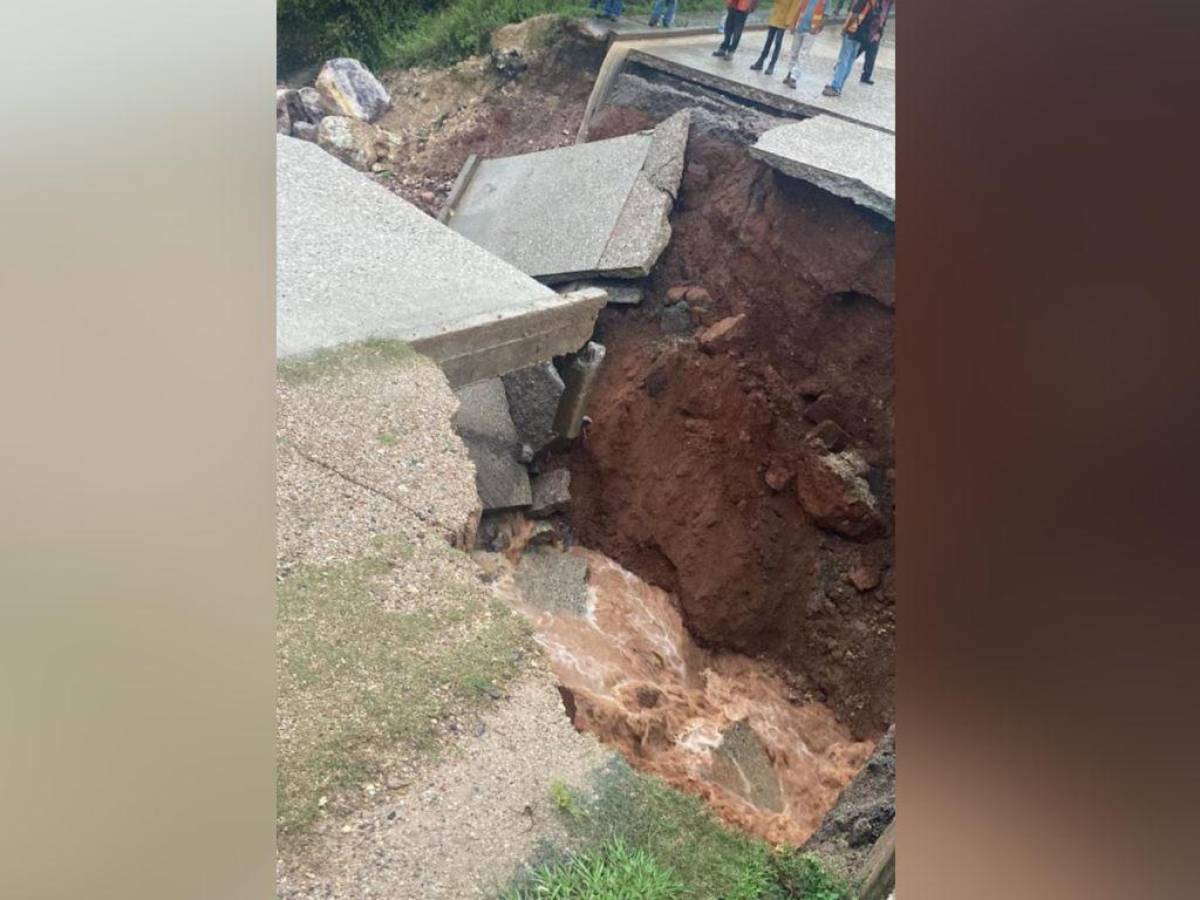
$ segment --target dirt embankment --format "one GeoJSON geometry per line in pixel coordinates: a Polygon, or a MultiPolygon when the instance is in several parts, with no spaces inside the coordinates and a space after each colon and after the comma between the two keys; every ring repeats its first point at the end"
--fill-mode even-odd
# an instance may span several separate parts
{"type": "MultiPolygon", "coordinates": [[[[393,107],[377,124],[402,140],[405,148],[391,174],[373,176],[377,181],[435,216],[461,168],[471,153],[487,158],[525,153],[573,144],[605,49],[603,41],[567,21],[540,47],[518,35],[511,42],[519,50],[509,55],[472,57],[449,69],[395,69],[380,74],[393,99],[393,107]]],[[[536,19],[510,28],[529,27],[536,19]]]]}
{"type": "MultiPolygon", "coordinates": [[[[830,194],[780,175],[753,160],[743,147],[693,136],[669,245],[651,278],[646,302],[636,311],[605,310],[599,328],[609,354],[589,410],[593,423],[584,441],[552,463],[571,467],[575,530],[581,544],[601,551],[678,597],[689,629],[704,643],[780,661],[800,695],[829,704],[857,736],[877,738],[894,718],[894,589],[892,575],[894,228],[891,223],[830,194]],[[688,307],[666,306],[682,297],[688,307]]],[[[596,124],[595,137],[625,133],[649,124],[637,111],[612,110],[596,124]]]]}

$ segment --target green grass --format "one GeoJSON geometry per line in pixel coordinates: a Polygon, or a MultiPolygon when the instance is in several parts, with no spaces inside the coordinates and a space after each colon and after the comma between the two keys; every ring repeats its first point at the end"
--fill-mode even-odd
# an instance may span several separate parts
{"type": "MultiPolygon", "coordinates": [[[[581,17],[593,14],[584,0],[279,0],[277,7],[277,67],[282,75],[334,56],[354,56],[376,71],[396,66],[445,66],[489,49],[489,34],[497,27],[547,13],[581,17]]],[[[723,0],[680,0],[677,15],[698,11],[717,11],[724,8],[723,0]]],[[[652,2],[638,0],[624,3],[624,15],[634,19],[648,19],[652,2]]]]}
{"type": "MultiPolygon", "coordinates": [[[[277,364],[277,375],[287,384],[303,384],[350,371],[358,367],[379,367],[405,364],[422,358],[407,343],[399,340],[369,339],[368,340],[330,349],[325,349],[300,357],[283,360],[277,364]]],[[[379,439],[387,444],[382,432],[379,439]]]]}
{"type": "Polygon", "coordinates": [[[535,873],[530,884],[522,889],[512,889],[505,896],[506,900],[634,900],[667,900],[684,897],[684,887],[670,870],[664,868],[645,851],[629,848],[617,838],[599,850],[580,853],[568,862],[544,868],[535,873]]]}
{"type": "MultiPolygon", "coordinates": [[[[417,759],[438,753],[438,719],[489,704],[498,694],[495,686],[510,682],[531,642],[530,631],[524,620],[473,582],[469,574],[440,587],[439,595],[447,600],[433,611],[401,612],[387,610],[381,601],[385,588],[414,550],[395,538],[378,542],[375,552],[365,558],[334,566],[301,568],[283,580],[277,590],[278,750],[277,777],[277,826],[282,837],[303,834],[322,814],[350,808],[363,785],[383,782],[386,759],[417,759]],[[454,640],[436,640],[452,628],[454,640]]],[[[432,552],[455,553],[449,547],[432,552]]]]}
{"type": "Polygon", "coordinates": [[[606,769],[593,796],[586,796],[559,785],[552,785],[552,792],[576,852],[572,855],[554,854],[529,877],[518,880],[504,897],[525,900],[544,897],[574,898],[611,895],[586,893],[585,872],[589,872],[617,846],[625,853],[643,853],[653,870],[664,875],[664,884],[677,883],[681,893],[647,896],[676,896],[706,900],[849,900],[849,886],[824,870],[817,859],[786,849],[780,849],[728,829],[715,819],[699,799],[677,792],[658,779],[636,773],[618,759],[606,769]],[[552,885],[560,893],[545,893],[543,885],[552,885]],[[560,800],[558,788],[567,796],[560,800]]]}

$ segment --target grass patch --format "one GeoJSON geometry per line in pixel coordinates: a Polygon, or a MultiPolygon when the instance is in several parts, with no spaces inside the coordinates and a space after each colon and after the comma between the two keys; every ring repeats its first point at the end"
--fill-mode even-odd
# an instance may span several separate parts
{"type": "Polygon", "coordinates": [[[517,881],[504,896],[508,900],[530,900],[545,897],[638,897],[642,894],[592,894],[585,876],[617,846],[625,853],[637,852],[649,859],[655,870],[670,876],[670,883],[678,885],[680,893],[647,896],[676,896],[706,900],[850,900],[849,885],[824,870],[816,858],[777,848],[729,829],[714,818],[700,799],[676,791],[658,779],[637,773],[621,760],[614,760],[605,770],[592,797],[583,796],[563,787],[564,803],[552,789],[576,854],[547,861],[531,875],[517,881]],[[547,884],[560,892],[548,893],[547,884]]]}
{"type": "Polygon", "coordinates": [[[360,367],[381,367],[407,364],[423,358],[405,341],[381,339],[369,339],[365,341],[317,351],[302,357],[285,359],[277,364],[277,376],[287,384],[303,384],[344,373],[360,367]]]}
{"type": "Polygon", "coordinates": [[[658,864],[656,860],[643,850],[630,849],[618,838],[599,850],[581,853],[568,862],[544,868],[535,873],[530,884],[522,889],[511,889],[504,900],[539,900],[544,897],[559,900],[671,900],[685,896],[683,886],[671,871],[658,864]]]}
{"type": "Polygon", "coordinates": [[[383,760],[398,757],[411,759],[437,753],[438,719],[489,703],[499,692],[479,691],[478,685],[503,685],[516,674],[531,639],[526,621],[467,577],[444,586],[440,595],[451,598],[444,609],[404,613],[387,610],[380,600],[389,580],[401,577],[397,570],[413,549],[396,539],[380,541],[370,556],[335,566],[301,568],[280,583],[277,594],[278,755],[277,770],[277,825],[282,836],[302,833],[325,811],[340,811],[345,800],[367,784],[379,784],[384,776],[383,760]],[[437,640],[453,627],[454,641],[437,640]]]}

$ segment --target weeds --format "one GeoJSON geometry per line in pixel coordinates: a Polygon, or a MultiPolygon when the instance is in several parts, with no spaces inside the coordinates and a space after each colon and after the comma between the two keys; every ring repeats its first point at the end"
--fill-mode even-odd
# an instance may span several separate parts
{"type": "Polygon", "coordinates": [[[662,866],[649,854],[642,850],[629,848],[618,838],[596,851],[581,853],[567,862],[537,870],[528,886],[522,889],[513,889],[504,895],[506,900],[620,900],[669,900],[685,896],[684,887],[669,869],[662,866]]]}
{"type": "Polygon", "coordinates": [[[849,886],[823,869],[817,859],[775,847],[730,830],[717,821],[699,799],[676,791],[657,779],[634,772],[622,760],[614,760],[599,778],[595,797],[589,800],[556,781],[551,786],[552,797],[561,811],[576,854],[546,863],[507,892],[508,900],[543,898],[675,896],[708,900],[849,900],[849,886]],[[679,893],[651,894],[616,894],[588,893],[592,883],[584,875],[596,872],[615,846],[627,854],[642,854],[647,868],[670,877],[662,882],[679,893]]]}

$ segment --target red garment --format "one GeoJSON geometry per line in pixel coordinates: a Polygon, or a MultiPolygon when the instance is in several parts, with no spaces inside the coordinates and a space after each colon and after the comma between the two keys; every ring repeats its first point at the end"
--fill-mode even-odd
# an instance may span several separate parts
{"type": "Polygon", "coordinates": [[[759,0],[726,0],[726,6],[728,10],[748,13],[753,11],[757,6],[759,0]]]}

